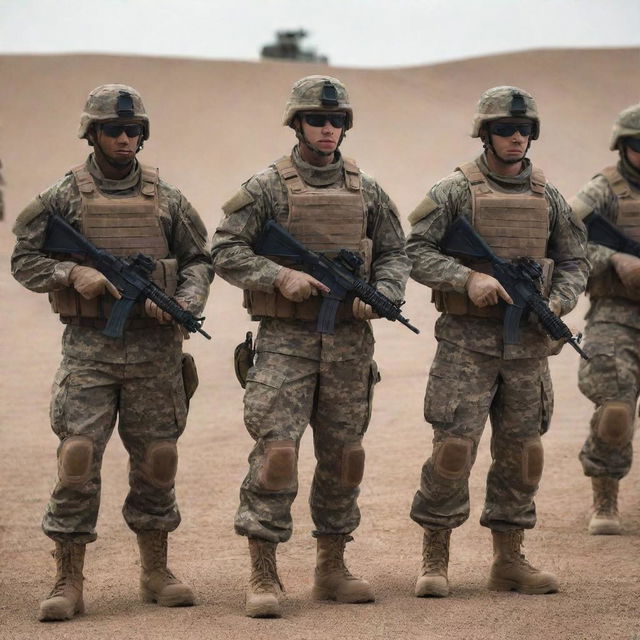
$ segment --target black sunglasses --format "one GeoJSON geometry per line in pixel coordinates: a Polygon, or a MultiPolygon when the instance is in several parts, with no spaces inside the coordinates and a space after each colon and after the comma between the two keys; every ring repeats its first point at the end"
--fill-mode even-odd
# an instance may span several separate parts
{"type": "Polygon", "coordinates": [[[533,123],[492,123],[489,127],[490,133],[503,137],[508,137],[514,135],[517,130],[522,136],[527,137],[531,135],[533,130],[533,123]]]}
{"type": "Polygon", "coordinates": [[[130,138],[134,138],[140,136],[143,132],[143,126],[139,124],[130,124],[124,125],[107,123],[101,125],[101,131],[107,136],[113,138],[117,138],[124,132],[130,138]]]}
{"type": "Polygon", "coordinates": [[[323,127],[328,120],[334,128],[341,128],[345,127],[347,115],[344,113],[305,113],[303,116],[304,122],[310,126],[315,127],[323,127]]]}
{"type": "Polygon", "coordinates": [[[639,152],[640,154],[640,138],[636,137],[629,137],[624,140],[624,144],[629,148],[635,152],[639,152]]]}

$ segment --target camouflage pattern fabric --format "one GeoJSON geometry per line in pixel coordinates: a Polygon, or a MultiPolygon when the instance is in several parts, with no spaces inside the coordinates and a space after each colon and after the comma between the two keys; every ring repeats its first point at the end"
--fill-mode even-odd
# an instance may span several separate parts
{"type": "MultiPolygon", "coordinates": [[[[632,461],[632,442],[616,444],[604,442],[599,436],[597,427],[602,405],[606,402],[617,401],[629,404],[634,415],[640,388],[640,304],[624,298],[601,297],[592,299],[586,316],[585,347],[590,356],[590,361],[580,363],[579,382],[580,391],[596,405],[590,424],[588,436],[579,455],[585,475],[596,477],[603,476],[621,479],[629,472],[632,461]]],[[[599,173],[581,188],[572,202],[574,207],[583,217],[595,211],[615,224],[618,218],[619,208],[618,199],[605,177],[599,173]]],[[[588,257],[592,267],[590,276],[597,276],[610,269],[613,250],[590,242],[588,246],[588,257]]],[[[640,174],[621,159],[618,165],[619,170],[632,186],[640,184],[640,174]]]]}
{"type": "MultiPolygon", "coordinates": [[[[111,339],[92,327],[68,325],[65,330],[62,342],[63,359],[54,382],[51,407],[51,424],[61,442],[59,451],[71,437],[79,437],[93,446],[88,480],[79,487],[71,488],[58,481],[46,511],[43,526],[46,534],[61,541],[72,537],[75,542],[88,542],[96,538],[95,528],[100,492],[100,469],[103,451],[112,432],[117,415],[120,435],[130,455],[130,491],[123,510],[127,523],[135,530],[152,529],[173,530],[180,520],[172,486],[153,486],[143,461],[156,442],[174,443],[185,428],[187,407],[181,371],[182,336],[174,325],[126,330],[121,339],[111,339]]],[[[78,229],[80,218],[80,196],[72,174],[67,174],[52,187],[38,196],[18,217],[14,229],[17,239],[11,260],[13,276],[25,287],[36,292],[47,292],[67,286],[69,273],[75,263],[52,259],[41,252],[48,215],[58,213],[78,229]]],[[[213,273],[210,258],[206,250],[206,230],[197,213],[178,190],[165,182],[159,181],[159,200],[161,223],[166,235],[171,254],[178,262],[178,287],[175,297],[187,303],[188,309],[198,316],[205,305],[213,273]]],[[[125,197],[138,191],[140,171],[137,165],[129,176],[120,181],[106,180],[90,155],[86,165],[101,190],[114,197],[125,197]]]]}
{"type": "MultiPolygon", "coordinates": [[[[553,393],[545,356],[551,353],[551,344],[534,324],[522,327],[520,345],[504,345],[502,320],[442,314],[436,323],[435,332],[439,345],[429,376],[425,400],[425,419],[434,426],[434,453],[423,466],[420,488],[414,498],[410,517],[425,528],[441,529],[459,526],[469,515],[468,475],[475,458],[478,442],[488,416],[492,427],[491,449],[493,462],[487,481],[487,493],[481,524],[497,531],[534,527],[536,521],[534,499],[542,469],[542,448],[540,437],[549,427],[553,404],[553,393]],[[442,442],[450,438],[449,453],[444,457],[442,442]]],[[[461,172],[457,171],[436,184],[410,218],[413,224],[407,243],[407,253],[413,264],[411,275],[417,281],[435,289],[463,293],[470,270],[455,259],[439,252],[439,244],[447,228],[459,214],[471,218],[471,197],[467,181],[461,172]]],[[[585,232],[558,191],[547,182],[545,196],[549,204],[550,226],[547,255],[556,261],[550,296],[561,303],[563,313],[568,313],[575,305],[586,284],[585,232]]],[[[482,156],[477,162],[493,187],[510,195],[528,192],[531,166],[527,159],[519,176],[507,178],[491,174],[482,156]]]]}
{"type": "MultiPolygon", "coordinates": [[[[250,470],[242,485],[240,503],[235,522],[236,532],[276,542],[289,540],[292,528],[290,508],[297,491],[295,456],[289,461],[281,485],[274,483],[265,488],[264,476],[273,443],[286,443],[296,451],[307,424],[312,425],[317,464],[310,501],[315,530],[314,534],[349,534],[359,525],[358,488],[364,462],[360,442],[368,424],[371,407],[371,394],[377,375],[373,361],[373,336],[368,322],[355,320],[337,323],[335,335],[317,334],[314,323],[265,317],[261,322],[258,334],[256,364],[249,372],[244,401],[246,427],[256,443],[250,456],[250,470]]],[[[252,177],[224,207],[226,215],[213,237],[212,252],[216,272],[235,286],[271,293],[280,266],[265,257],[255,255],[250,248],[268,219],[286,220],[288,213],[287,192],[274,167],[252,177]]],[[[404,237],[395,207],[387,195],[370,176],[362,174],[363,193],[367,214],[367,234],[373,241],[372,283],[391,299],[401,301],[410,265],[404,251],[404,237]]],[[[342,160],[338,152],[334,163],[320,169],[303,162],[295,149],[291,156],[302,179],[313,186],[345,187],[342,160]]]]}
{"type": "Polygon", "coordinates": [[[297,481],[295,477],[282,489],[266,488],[260,474],[265,461],[265,450],[271,442],[292,441],[297,452],[300,440],[308,424],[312,427],[317,464],[309,500],[315,528],[314,535],[349,534],[359,525],[360,517],[357,501],[359,487],[344,479],[349,475],[349,452],[358,448],[369,422],[373,386],[377,378],[373,354],[373,337],[368,322],[339,323],[333,336],[318,334],[313,326],[294,320],[264,319],[260,324],[257,342],[257,361],[248,374],[244,402],[244,416],[246,428],[256,443],[249,457],[250,469],[240,489],[240,504],[235,519],[236,533],[280,543],[288,540],[292,534],[291,505],[297,494],[297,481]]]}
{"type": "MultiPolygon", "coordinates": [[[[580,363],[579,374],[579,387],[582,393],[594,403],[596,408],[590,424],[589,434],[579,456],[586,476],[605,476],[620,479],[629,473],[632,461],[632,442],[617,443],[605,442],[598,434],[598,421],[603,403],[614,401],[622,402],[630,406],[633,416],[640,391],[640,329],[613,322],[591,322],[587,324],[585,348],[591,359],[580,363]]],[[[639,306],[635,304],[636,314],[639,306]]]]}
{"type": "Polygon", "coordinates": [[[121,348],[124,358],[131,352],[138,361],[142,352],[146,354],[145,360],[126,366],[92,360],[92,343],[99,343],[105,338],[98,330],[79,327],[68,327],[63,338],[63,352],[65,356],[54,379],[51,406],[51,424],[62,445],[68,438],[81,436],[90,440],[94,449],[88,480],[81,487],[70,487],[59,481],[54,489],[43,519],[43,529],[47,536],[62,542],[72,536],[74,543],[87,543],[96,540],[95,526],[98,514],[101,485],[100,471],[103,454],[117,419],[118,431],[129,456],[129,479],[130,489],[123,508],[124,517],[131,530],[138,531],[153,529],[171,531],[179,525],[180,519],[173,486],[157,486],[144,467],[150,446],[157,442],[176,442],[186,426],[187,406],[181,370],[181,335],[174,326],[147,330],[129,330],[121,348]]]}
{"type": "Polygon", "coordinates": [[[539,484],[531,465],[542,467],[540,437],[548,428],[553,408],[553,392],[546,358],[505,360],[465,349],[441,340],[431,368],[425,399],[425,419],[432,424],[434,433],[434,455],[427,460],[422,469],[420,488],[413,499],[411,518],[426,529],[441,529],[459,527],[469,516],[469,475],[488,414],[492,429],[491,443],[492,463],[487,480],[486,500],[480,523],[494,530],[533,528],[536,520],[534,499],[539,484]],[[459,439],[470,448],[467,464],[460,463],[459,473],[447,473],[443,465],[436,463],[439,446],[447,438],[459,439]],[[533,447],[540,458],[532,461],[528,453],[533,447]]]}

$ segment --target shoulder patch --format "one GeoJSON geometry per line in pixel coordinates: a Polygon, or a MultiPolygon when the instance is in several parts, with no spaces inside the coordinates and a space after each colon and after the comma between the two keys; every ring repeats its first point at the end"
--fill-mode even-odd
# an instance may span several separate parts
{"type": "Polygon", "coordinates": [[[13,234],[18,235],[24,231],[27,225],[45,210],[40,198],[36,198],[30,202],[24,210],[20,213],[15,221],[13,228],[13,234]]]}
{"type": "Polygon", "coordinates": [[[226,216],[227,216],[255,201],[253,196],[242,186],[235,195],[222,205],[222,209],[226,216]]]}
{"type": "Polygon", "coordinates": [[[413,211],[409,214],[408,219],[411,225],[415,225],[419,221],[425,217],[440,206],[433,200],[428,196],[421,201],[413,211]]]}
{"type": "Polygon", "coordinates": [[[590,205],[577,195],[567,201],[572,210],[575,216],[580,220],[584,219],[587,215],[593,211],[593,206],[590,205]]]}

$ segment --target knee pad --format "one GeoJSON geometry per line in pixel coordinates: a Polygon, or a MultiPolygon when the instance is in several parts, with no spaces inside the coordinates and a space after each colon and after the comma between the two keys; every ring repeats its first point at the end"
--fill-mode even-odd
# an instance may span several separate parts
{"type": "Polygon", "coordinates": [[[60,482],[63,486],[71,488],[77,488],[84,484],[90,478],[93,456],[93,451],[94,447],[91,439],[84,436],[73,436],[65,439],[60,448],[58,456],[58,473],[60,482]]]}
{"type": "Polygon", "coordinates": [[[453,480],[461,478],[470,471],[472,460],[472,454],[473,444],[472,440],[456,437],[447,437],[435,445],[434,454],[434,466],[437,473],[444,478],[453,480]]]}
{"type": "Polygon", "coordinates": [[[544,463],[544,455],[542,442],[540,436],[524,443],[522,447],[522,479],[524,484],[530,486],[537,486],[541,479],[544,463]]]}
{"type": "Polygon", "coordinates": [[[142,467],[143,474],[148,482],[157,488],[166,489],[173,487],[177,470],[178,456],[176,443],[172,441],[156,441],[148,445],[142,467]]]}
{"type": "Polygon", "coordinates": [[[343,450],[341,470],[341,484],[347,488],[356,488],[361,482],[363,477],[365,458],[365,452],[360,442],[347,445],[343,450]]]}
{"type": "Polygon", "coordinates": [[[615,446],[623,446],[631,442],[633,433],[633,422],[632,409],[627,403],[616,401],[604,403],[600,409],[600,414],[597,418],[596,432],[598,436],[604,443],[615,446]]]}
{"type": "Polygon", "coordinates": [[[280,441],[269,441],[265,443],[265,447],[264,456],[258,479],[259,484],[265,489],[269,491],[276,491],[288,488],[294,484],[297,474],[297,454],[295,444],[293,440],[284,440],[280,441]]]}

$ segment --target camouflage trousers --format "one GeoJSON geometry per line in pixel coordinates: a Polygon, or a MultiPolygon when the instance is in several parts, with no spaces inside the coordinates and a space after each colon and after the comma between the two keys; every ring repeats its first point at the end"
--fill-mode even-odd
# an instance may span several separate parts
{"type": "Polygon", "coordinates": [[[279,542],[286,542],[292,534],[291,506],[297,494],[297,459],[300,440],[308,424],[312,426],[316,465],[309,502],[315,529],[312,535],[349,534],[359,525],[360,516],[357,500],[364,467],[364,451],[361,442],[369,422],[373,387],[378,377],[373,357],[373,338],[367,322],[338,324],[335,335],[318,334],[310,323],[271,319],[262,321],[258,336],[256,362],[248,373],[244,403],[245,426],[256,443],[249,456],[249,471],[241,486],[239,507],[235,519],[235,529],[238,534],[279,542]]]}
{"type": "Polygon", "coordinates": [[[579,387],[582,393],[594,403],[596,408],[591,420],[589,434],[579,456],[586,476],[605,476],[620,479],[629,473],[632,461],[633,424],[637,400],[640,389],[640,330],[611,322],[596,322],[587,325],[585,349],[591,358],[587,361],[581,361],[579,371],[579,387]],[[608,403],[622,403],[622,411],[615,412],[613,421],[604,419],[603,411],[608,403]]]}
{"type": "MultiPolygon", "coordinates": [[[[101,493],[101,466],[104,451],[117,419],[119,434],[129,455],[129,491],[123,507],[125,522],[135,531],[154,529],[172,531],[179,525],[180,517],[174,491],[174,479],[177,467],[176,441],[186,426],[187,402],[182,375],[180,343],[174,340],[155,343],[155,348],[141,363],[140,343],[122,347],[123,355],[129,354],[134,361],[128,364],[96,361],[79,356],[82,350],[75,343],[72,356],[63,350],[63,359],[54,379],[50,411],[52,428],[61,441],[58,450],[58,479],[45,512],[42,526],[46,535],[61,542],[70,539],[77,543],[93,542],[97,537],[95,529],[101,493]]],[[[100,332],[91,329],[87,342],[92,343],[100,332]]]]}
{"type": "Polygon", "coordinates": [[[477,449],[488,415],[492,426],[491,447],[492,463],[488,474],[485,504],[480,523],[496,531],[534,527],[536,520],[534,499],[543,469],[543,452],[541,436],[548,428],[553,406],[552,387],[546,357],[508,360],[468,350],[441,340],[430,371],[425,400],[425,419],[432,424],[434,432],[433,453],[423,466],[420,487],[413,500],[410,517],[424,528],[435,529],[455,528],[469,517],[469,474],[476,457],[477,449]]]}

